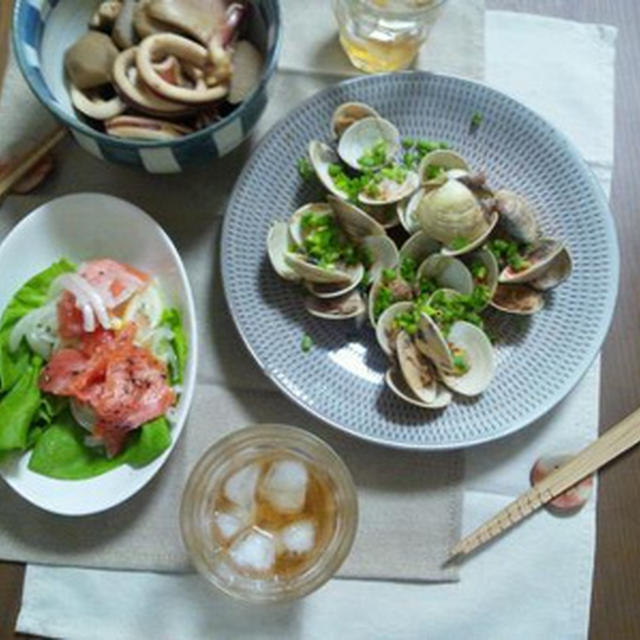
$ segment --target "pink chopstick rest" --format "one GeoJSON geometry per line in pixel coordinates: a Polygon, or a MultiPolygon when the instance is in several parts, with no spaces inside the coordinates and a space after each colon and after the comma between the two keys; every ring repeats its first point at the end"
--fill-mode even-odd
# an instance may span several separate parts
{"type": "MultiPolygon", "coordinates": [[[[593,489],[593,475],[585,478],[561,494],[556,497],[545,505],[552,512],[565,515],[577,512],[588,501],[593,489]]],[[[544,456],[538,459],[533,466],[530,473],[530,481],[532,486],[540,482],[551,473],[570,460],[573,456],[566,454],[558,455],[544,456]]]]}

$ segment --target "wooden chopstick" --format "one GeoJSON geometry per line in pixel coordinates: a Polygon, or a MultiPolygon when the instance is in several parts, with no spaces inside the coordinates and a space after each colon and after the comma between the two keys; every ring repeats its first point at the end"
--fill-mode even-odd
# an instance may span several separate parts
{"type": "Polygon", "coordinates": [[[466,555],[501,534],[548,502],[632,447],[640,442],[640,408],[609,430],[560,467],[508,505],[493,517],[454,546],[450,553],[450,559],[466,555]]]}
{"type": "Polygon", "coordinates": [[[11,187],[15,184],[47,154],[52,149],[61,141],[66,134],[66,129],[62,127],[58,127],[41,145],[20,158],[7,174],[0,178],[0,199],[11,189],[11,187]]]}

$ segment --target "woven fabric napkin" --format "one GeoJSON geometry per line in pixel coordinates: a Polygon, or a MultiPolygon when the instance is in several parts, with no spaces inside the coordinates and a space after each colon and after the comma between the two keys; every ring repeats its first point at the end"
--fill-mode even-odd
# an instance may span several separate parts
{"type": "MultiPolygon", "coordinates": [[[[297,18],[309,8],[296,0],[283,2],[285,25],[283,69],[275,79],[271,100],[255,137],[221,162],[193,169],[188,175],[152,176],[96,160],[68,141],[60,147],[58,172],[36,193],[26,197],[9,197],[0,211],[0,236],[4,236],[22,215],[47,199],[73,191],[104,191],[131,201],[151,213],[173,238],[184,260],[193,287],[199,322],[200,362],[198,388],[188,425],[165,468],[140,494],[106,514],[73,519],[50,515],[23,501],[4,484],[0,484],[0,558],[65,565],[168,571],[186,571],[190,566],[180,538],[178,523],[179,500],[189,472],[202,453],[222,434],[250,423],[275,421],[304,426],[332,444],[351,469],[358,487],[361,518],[353,550],[340,572],[340,576],[413,580],[457,580],[457,570],[440,566],[460,529],[462,490],[462,453],[420,454],[383,449],[342,435],[314,420],[280,395],[251,359],[237,335],[225,304],[220,280],[218,250],[221,219],[233,183],[258,136],[298,102],[331,82],[331,78],[293,65],[299,62],[286,54],[295,45],[304,52],[313,32],[333,39],[337,60],[341,55],[329,2],[314,4],[313,19],[302,23],[297,18]]],[[[443,70],[478,78],[484,61],[484,2],[451,0],[443,21],[446,31],[460,33],[470,49],[443,70]]],[[[440,47],[431,48],[434,58],[440,47]]]]}
{"type": "MultiPolygon", "coordinates": [[[[446,638],[450,640],[492,640],[507,638],[582,640],[588,636],[597,501],[593,498],[575,517],[557,518],[542,510],[471,559],[463,566],[463,579],[455,584],[426,585],[364,580],[331,580],[324,588],[300,602],[281,607],[248,608],[212,592],[198,576],[28,566],[18,627],[19,631],[74,640],[132,640],[192,640],[196,638],[323,640],[387,640],[391,638],[446,638]]],[[[613,163],[614,28],[504,12],[487,12],[487,82],[531,106],[570,136],[608,191],[613,163]]],[[[512,437],[467,451],[463,525],[465,533],[482,523],[528,487],[528,471],[536,458],[544,453],[577,451],[598,436],[599,361],[595,362],[576,389],[549,415],[512,437]]]]}

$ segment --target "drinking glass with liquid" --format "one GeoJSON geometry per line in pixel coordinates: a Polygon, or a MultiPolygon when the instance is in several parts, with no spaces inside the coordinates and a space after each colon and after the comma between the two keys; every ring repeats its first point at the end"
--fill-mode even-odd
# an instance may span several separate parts
{"type": "Polygon", "coordinates": [[[229,595],[251,602],[283,601],[300,597],[320,587],[337,571],[349,552],[356,532],[358,512],[355,488],[348,469],[334,451],[318,438],[298,428],[269,424],[245,428],[218,441],[200,460],[190,476],[181,506],[181,526],[184,542],[198,571],[213,584],[229,595]]]}
{"type": "Polygon", "coordinates": [[[332,0],[342,46],[353,65],[363,71],[372,73],[405,69],[411,64],[440,14],[442,6],[447,0],[332,0]]]}

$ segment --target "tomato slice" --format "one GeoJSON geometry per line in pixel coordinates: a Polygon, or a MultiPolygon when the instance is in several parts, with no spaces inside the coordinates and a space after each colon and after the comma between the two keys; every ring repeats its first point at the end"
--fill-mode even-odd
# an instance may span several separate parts
{"type": "Polygon", "coordinates": [[[94,434],[102,438],[109,455],[115,455],[121,450],[128,432],[151,420],[165,414],[175,401],[175,393],[168,383],[166,365],[155,357],[150,351],[133,343],[137,325],[130,322],[120,331],[98,329],[94,332],[82,335],[78,349],[62,349],[55,353],[41,374],[40,387],[45,391],[59,395],[72,397],[89,405],[96,415],[97,421],[94,434]]]}
{"type": "Polygon", "coordinates": [[[85,263],[79,268],[78,273],[97,289],[103,291],[109,291],[115,299],[125,290],[137,291],[142,289],[150,279],[149,275],[127,264],[118,262],[108,258],[95,260],[85,263]]]}
{"type": "Polygon", "coordinates": [[[66,290],[62,295],[57,307],[58,325],[58,330],[60,335],[63,339],[70,340],[82,336],[84,332],[84,320],[83,315],[76,305],[76,299],[74,295],[66,290]]]}

